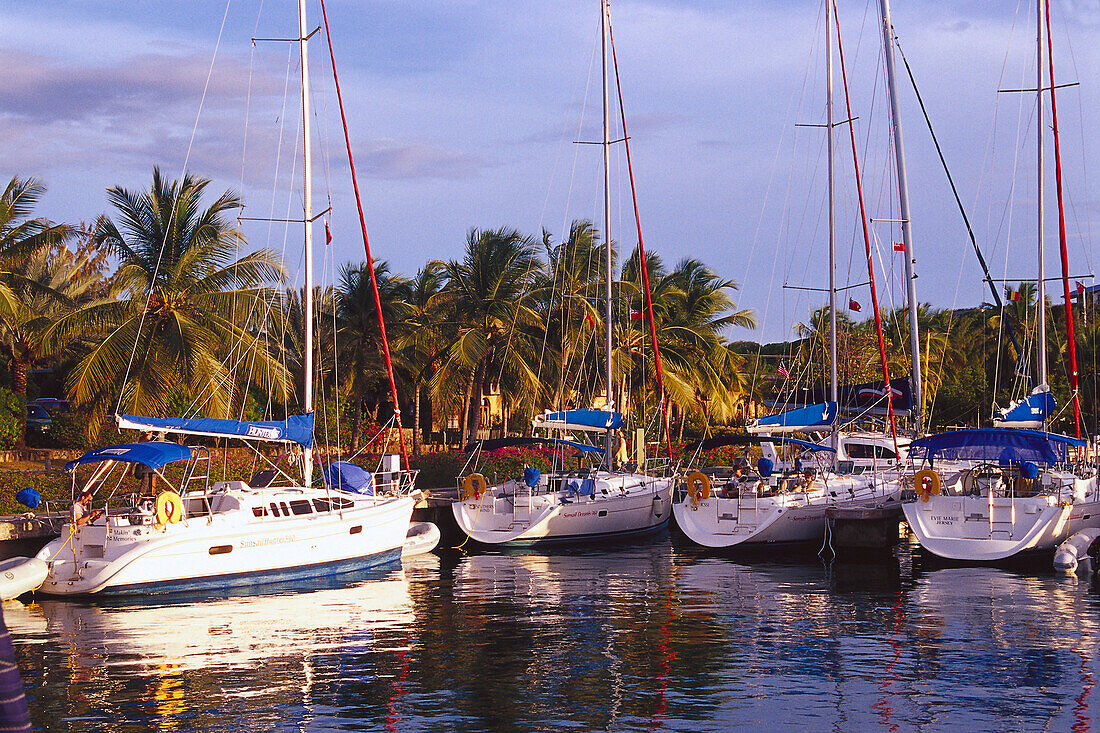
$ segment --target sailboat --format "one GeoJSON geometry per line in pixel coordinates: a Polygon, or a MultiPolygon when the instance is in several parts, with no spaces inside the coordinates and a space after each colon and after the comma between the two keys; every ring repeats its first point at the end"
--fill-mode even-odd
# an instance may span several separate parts
{"type": "MultiPolygon", "coordinates": [[[[910,447],[910,459],[922,467],[904,478],[916,488],[917,499],[903,504],[907,522],[923,548],[942,558],[969,561],[998,561],[1029,552],[1051,551],[1079,530],[1100,527],[1100,487],[1095,466],[1070,465],[1070,451],[1086,447],[1081,439],[1045,432],[1057,405],[1047,383],[1046,344],[1044,153],[1043,92],[1050,91],[1054,134],[1057,142],[1056,102],[1050,39],[1049,2],[1045,6],[1050,77],[1045,81],[1043,44],[1044,0],[1037,0],[1037,123],[1038,273],[1037,384],[1025,398],[1013,403],[995,415],[992,428],[946,432],[915,440],[910,447]],[[971,465],[949,473],[943,472],[943,461],[970,461],[971,465]]],[[[1071,308],[1068,289],[1059,159],[1058,163],[1059,215],[1067,309],[1071,308]]],[[[1071,347],[1071,386],[1076,392],[1076,365],[1071,347]]],[[[1080,427],[1074,394],[1078,434],[1080,427]]],[[[1066,321],[1072,324],[1071,310],[1066,321]]]]}
{"type": "MultiPolygon", "coordinates": [[[[883,504],[900,502],[900,488],[884,476],[864,468],[895,468],[905,441],[898,441],[895,435],[855,434],[846,436],[839,430],[840,398],[837,369],[835,205],[834,197],[832,17],[836,11],[832,0],[825,0],[826,86],[827,90],[826,119],[828,170],[830,337],[830,399],[749,422],[745,441],[760,444],[764,459],[755,471],[746,466],[737,480],[712,492],[711,477],[701,471],[687,475],[681,498],[672,505],[677,525],[693,543],[712,548],[821,541],[826,533],[826,508],[840,504],[883,504]],[[815,444],[793,441],[784,434],[828,432],[828,439],[815,444]],[[780,461],[775,444],[799,446],[802,452],[795,460],[780,461]],[[861,458],[859,467],[850,457],[854,452],[861,458]],[[819,458],[824,455],[832,456],[827,462],[819,458]]],[[[916,324],[915,289],[906,174],[896,94],[892,38],[887,0],[881,4],[898,180],[903,242],[905,246],[912,356],[911,415],[915,430],[919,432],[921,399],[919,349],[916,324]]],[[[885,374],[879,385],[859,385],[878,392],[893,419],[895,383],[885,374]]],[[[872,296],[878,318],[877,298],[871,271],[872,296]]],[[[698,447],[709,448],[707,440],[698,447]]],[[[886,359],[882,350],[884,373],[886,359]]]]}
{"type": "Polygon", "coordinates": [[[601,0],[601,20],[603,71],[603,123],[604,229],[607,240],[605,267],[605,349],[604,380],[607,402],[604,409],[565,410],[535,417],[534,424],[563,437],[505,439],[471,447],[476,451],[535,441],[551,447],[572,449],[584,456],[600,456],[598,464],[572,471],[557,470],[542,474],[534,470],[491,487],[479,472],[462,477],[459,500],[451,504],[459,529],[476,542],[496,545],[507,543],[579,542],[649,533],[664,528],[669,520],[673,480],[617,467],[613,449],[614,435],[623,425],[623,415],[613,409],[612,349],[612,250],[608,234],[611,218],[610,165],[609,70],[610,11],[606,0],[601,0]],[[565,438],[576,432],[603,434],[603,449],[565,438]]]}
{"type": "Polygon", "coordinates": [[[46,562],[49,570],[40,592],[55,595],[116,594],[153,594],[250,585],[325,577],[399,560],[415,500],[409,495],[365,495],[330,486],[313,486],[312,337],[312,220],[310,106],[305,0],[299,0],[299,39],[303,114],[305,283],[304,288],[304,413],[281,420],[253,422],[207,418],[154,418],[117,414],[115,418],[120,429],[280,444],[300,454],[301,481],[255,451],[269,465],[247,481],[211,481],[210,452],[205,446],[188,446],[162,440],[110,446],[88,452],[65,466],[72,476],[74,497],[89,491],[94,495],[111,494],[89,522],[66,524],[60,536],[40,551],[35,559],[46,562]],[[151,473],[155,495],[113,500],[113,491],[129,468],[138,466],[151,473]],[[78,484],[80,468],[91,465],[97,467],[78,484]]]}

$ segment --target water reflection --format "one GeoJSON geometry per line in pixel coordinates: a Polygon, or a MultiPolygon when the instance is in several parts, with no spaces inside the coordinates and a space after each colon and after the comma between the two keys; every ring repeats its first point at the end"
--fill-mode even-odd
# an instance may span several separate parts
{"type": "Polygon", "coordinates": [[[970,730],[1090,730],[1095,708],[1096,648],[1100,587],[1086,580],[985,568],[921,568],[906,553],[869,562],[774,562],[688,554],[665,540],[650,544],[557,553],[428,556],[344,586],[309,592],[201,599],[175,604],[109,606],[46,600],[32,607],[5,606],[39,727],[114,730],[356,729],[363,730],[725,730],[730,728],[946,730],[965,720],[970,730]]]}

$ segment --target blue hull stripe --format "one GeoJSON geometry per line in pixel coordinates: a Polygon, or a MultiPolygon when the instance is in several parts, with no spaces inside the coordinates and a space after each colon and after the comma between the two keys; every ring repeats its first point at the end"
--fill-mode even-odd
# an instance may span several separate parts
{"type": "Polygon", "coordinates": [[[182,593],[278,583],[301,580],[321,578],[368,569],[400,561],[402,547],[376,554],[339,561],[265,570],[146,583],[111,586],[102,589],[97,595],[150,595],[172,593],[182,593]]]}

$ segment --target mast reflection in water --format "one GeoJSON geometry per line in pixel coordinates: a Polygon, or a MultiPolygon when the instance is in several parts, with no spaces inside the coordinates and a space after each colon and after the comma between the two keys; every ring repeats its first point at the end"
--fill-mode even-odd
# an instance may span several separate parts
{"type": "Polygon", "coordinates": [[[37,729],[49,730],[550,730],[725,730],[735,726],[814,730],[944,730],[965,724],[968,730],[1090,730],[1095,716],[1098,591],[1085,580],[988,568],[913,569],[907,550],[876,564],[775,563],[682,553],[665,538],[651,543],[553,554],[492,554],[412,558],[404,566],[354,578],[342,586],[306,592],[275,589],[264,594],[108,605],[54,600],[4,604],[37,729]]]}

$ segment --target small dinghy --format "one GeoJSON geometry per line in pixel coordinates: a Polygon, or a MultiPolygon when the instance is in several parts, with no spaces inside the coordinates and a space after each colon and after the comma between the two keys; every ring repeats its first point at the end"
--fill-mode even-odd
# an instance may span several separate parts
{"type": "Polygon", "coordinates": [[[1055,553],[1053,562],[1055,569],[1071,573],[1076,572],[1080,566],[1085,565],[1084,570],[1091,570],[1092,559],[1100,548],[1094,549],[1094,545],[1100,536],[1100,529],[1094,528],[1089,528],[1076,533],[1070,537],[1058,547],[1055,553]]]}
{"type": "Polygon", "coordinates": [[[40,587],[47,577],[49,567],[45,561],[37,558],[17,557],[0,561],[0,600],[11,600],[40,587]]]}
{"type": "Polygon", "coordinates": [[[415,522],[410,525],[402,551],[402,556],[405,557],[428,553],[435,549],[440,540],[441,534],[437,526],[430,522],[415,522]]]}

